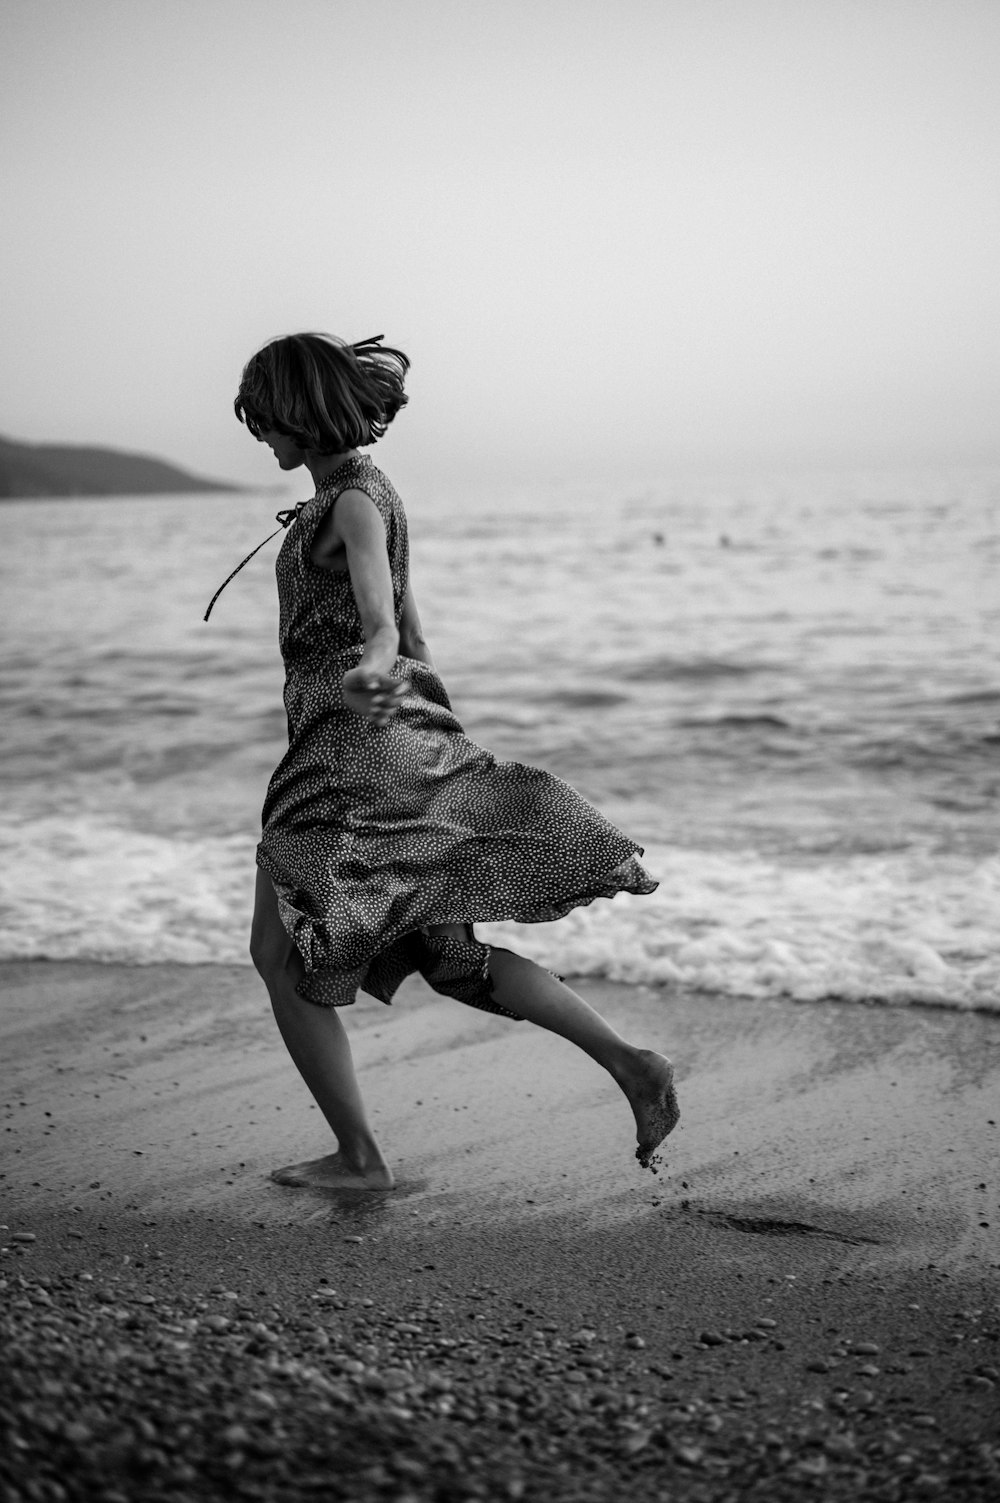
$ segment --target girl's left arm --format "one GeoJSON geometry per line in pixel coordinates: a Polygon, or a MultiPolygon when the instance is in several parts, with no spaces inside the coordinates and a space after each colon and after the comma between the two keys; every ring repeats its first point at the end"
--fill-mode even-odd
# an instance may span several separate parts
{"type": "Polygon", "coordinates": [[[399,654],[399,634],[395,623],[393,587],[383,520],[373,501],[360,490],[346,490],[339,495],[330,525],[322,530],[313,557],[322,566],[324,554],[331,555],[342,544],[346,553],[352,589],[365,633],[365,647],[359,664],[343,675],[344,702],[358,713],[383,725],[392,716],[407,686],[389,676],[399,654]]]}

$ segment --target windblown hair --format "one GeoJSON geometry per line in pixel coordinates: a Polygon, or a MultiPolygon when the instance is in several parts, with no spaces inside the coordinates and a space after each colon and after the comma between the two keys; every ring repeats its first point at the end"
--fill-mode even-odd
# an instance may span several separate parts
{"type": "Polygon", "coordinates": [[[382,334],[351,345],[327,334],[303,333],[275,339],[253,355],[245,367],[234,406],[236,415],[257,438],[262,431],[277,431],[293,439],[301,447],[324,455],[376,443],[408,398],[403,388],[410,361],[400,350],[381,345],[382,334]]]}

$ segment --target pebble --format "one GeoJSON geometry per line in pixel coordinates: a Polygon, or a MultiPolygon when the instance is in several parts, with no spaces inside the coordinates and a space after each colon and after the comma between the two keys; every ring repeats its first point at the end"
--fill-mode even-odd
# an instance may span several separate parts
{"type": "Polygon", "coordinates": [[[880,1370],[878,1367],[871,1364],[864,1364],[857,1369],[858,1375],[863,1377],[872,1378],[879,1376],[880,1370]]]}
{"type": "Polygon", "coordinates": [[[647,1447],[652,1437],[652,1431],[645,1429],[634,1433],[626,1437],[622,1444],[621,1450],[628,1457],[634,1456],[647,1447]]]}
{"type": "Polygon", "coordinates": [[[855,1342],[850,1344],[852,1352],[856,1355],[862,1355],[875,1356],[880,1354],[880,1347],[876,1344],[871,1342],[855,1342]]]}
{"type": "Polygon", "coordinates": [[[26,1244],[35,1243],[37,1239],[36,1234],[31,1232],[17,1232],[12,1234],[11,1241],[15,1243],[26,1244]]]}
{"type": "MultiPolygon", "coordinates": [[[[838,1498],[945,1497],[955,1478],[974,1473],[981,1498],[992,1496],[980,1452],[924,1414],[887,1424],[913,1401],[889,1395],[876,1408],[873,1390],[839,1386],[832,1400],[820,1404],[786,1365],[774,1364],[788,1399],[728,1385],[751,1381],[737,1344],[722,1355],[736,1371],[720,1380],[728,1391],[705,1396],[703,1384],[721,1361],[699,1365],[679,1351],[675,1385],[662,1384],[652,1369],[625,1359],[621,1344],[639,1352],[647,1344],[637,1331],[555,1326],[540,1308],[504,1320],[505,1304],[483,1305],[486,1325],[466,1321],[468,1305],[445,1294],[431,1306],[409,1290],[384,1303],[353,1295],[343,1316],[329,1308],[335,1290],[272,1293],[262,1302],[248,1287],[228,1316],[210,1314],[215,1300],[235,1297],[219,1285],[208,1299],[158,1284],[146,1295],[141,1270],[109,1279],[96,1301],[79,1274],[54,1277],[49,1286],[12,1276],[13,1300],[0,1307],[0,1338],[16,1357],[5,1390],[13,1440],[41,1480],[38,1495],[62,1503],[69,1495],[54,1469],[79,1481],[79,1494],[106,1503],[132,1496],[209,1497],[209,1487],[270,1503],[322,1496],[331,1476],[350,1476],[356,1497],[406,1503],[432,1497],[475,1503],[545,1497],[592,1502],[618,1496],[656,1497],[709,1488],[713,1497],[735,1497],[748,1477],[761,1496],[785,1497],[787,1487],[838,1498]],[[249,1342],[197,1340],[198,1333],[236,1331],[249,1342]],[[670,1473],[693,1468],[686,1489],[670,1473]],[[592,1371],[603,1357],[608,1376],[592,1371]],[[532,1316],[542,1341],[532,1342],[532,1316]]],[[[762,1321],[729,1339],[746,1342],[777,1328],[762,1321]]],[[[703,1348],[726,1345],[727,1337],[716,1329],[701,1334],[703,1348]]],[[[997,1368],[982,1364],[968,1375],[989,1386],[997,1368]]],[[[808,1368],[826,1372],[832,1364],[817,1358],[808,1368]]],[[[837,1375],[851,1384],[850,1365],[837,1375]]]]}
{"type": "Polygon", "coordinates": [[[805,1371],[822,1374],[827,1374],[831,1372],[833,1368],[833,1364],[829,1361],[824,1359],[814,1359],[806,1363],[805,1371]]]}
{"type": "Polygon", "coordinates": [[[357,1244],[362,1244],[364,1239],[359,1235],[348,1235],[343,1238],[344,1243],[357,1244]]]}

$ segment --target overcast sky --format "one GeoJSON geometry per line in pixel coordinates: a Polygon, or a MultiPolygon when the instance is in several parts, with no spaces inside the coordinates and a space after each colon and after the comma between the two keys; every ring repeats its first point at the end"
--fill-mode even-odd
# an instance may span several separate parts
{"type": "Polygon", "coordinates": [[[5,0],[0,21],[3,234],[0,238],[0,432],[21,439],[104,443],[161,454],[205,474],[271,481],[271,457],[236,425],[231,406],[242,363],[269,336],[306,327],[354,338],[382,332],[412,356],[411,401],[380,450],[393,474],[651,478],[685,465],[1000,459],[1000,4],[995,0],[247,0],[5,0]]]}

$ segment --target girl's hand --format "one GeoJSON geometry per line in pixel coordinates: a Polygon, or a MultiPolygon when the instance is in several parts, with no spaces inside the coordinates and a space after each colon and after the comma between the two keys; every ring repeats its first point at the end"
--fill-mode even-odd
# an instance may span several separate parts
{"type": "Polygon", "coordinates": [[[378,674],[358,666],[344,673],[342,684],[344,702],[349,709],[380,726],[386,725],[395,715],[402,699],[409,689],[408,681],[395,679],[387,674],[378,674]]]}

